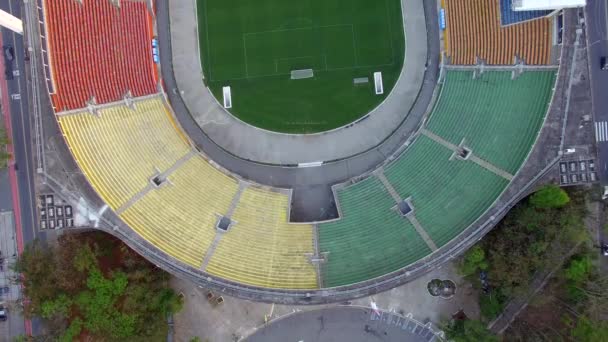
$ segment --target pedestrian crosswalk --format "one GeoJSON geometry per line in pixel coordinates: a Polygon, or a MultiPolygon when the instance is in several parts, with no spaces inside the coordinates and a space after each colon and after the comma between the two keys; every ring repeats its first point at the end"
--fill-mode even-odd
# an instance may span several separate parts
{"type": "Polygon", "coordinates": [[[430,342],[443,340],[443,332],[435,332],[432,328],[432,324],[430,323],[424,324],[412,318],[412,314],[411,313],[406,316],[399,315],[391,312],[371,310],[370,315],[370,321],[375,321],[399,328],[410,333],[409,339],[405,338],[404,340],[421,341],[430,342]],[[419,335],[417,339],[415,335],[419,335]]]}
{"type": "Polygon", "coordinates": [[[604,121],[600,121],[602,122],[595,122],[595,133],[596,141],[599,142],[603,142],[608,141],[608,122],[604,121]]]}

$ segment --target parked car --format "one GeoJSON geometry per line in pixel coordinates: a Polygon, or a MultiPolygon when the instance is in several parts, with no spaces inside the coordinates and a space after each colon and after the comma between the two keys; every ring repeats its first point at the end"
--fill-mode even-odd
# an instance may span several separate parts
{"type": "Polygon", "coordinates": [[[10,62],[14,60],[15,56],[13,47],[9,45],[3,47],[5,59],[10,62]]]}
{"type": "Polygon", "coordinates": [[[5,64],[5,78],[8,80],[13,80],[14,78],[13,72],[13,68],[11,64],[5,64]]]}
{"type": "Polygon", "coordinates": [[[602,70],[608,70],[608,57],[606,56],[602,56],[600,59],[600,66],[602,70]]]}
{"type": "Polygon", "coordinates": [[[602,245],[601,248],[603,256],[608,256],[608,244],[606,243],[602,245]]]}
{"type": "Polygon", "coordinates": [[[0,303],[0,321],[6,321],[8,318],[8,313],[6,307],[5,308],[4,303],[0,303]]]}

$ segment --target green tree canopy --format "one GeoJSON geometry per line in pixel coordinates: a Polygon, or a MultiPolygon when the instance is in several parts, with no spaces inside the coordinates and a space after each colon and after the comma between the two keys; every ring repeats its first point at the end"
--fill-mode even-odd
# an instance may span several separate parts
{"type": "Polygon", "coordinates": [[[83,333],[95,339],[118,341],[156,340],[161,336],[166,335],[166,316],[181,309],[181,300],[174,291],[167,286],[169,277],[116,239],[98,232],[83,234],[69,234],[61,236],[56,246],[48,247],[36,242],[26,247],[16,264],[16,269],[24,274],[26,295],[32,300],[26,313],[27,317],[38,316],[44,318],[52,327],[53,334],[52,338],[61,341],[72,341],[83,333]]]}
{"type": "Polygon", "coordinates": [[[585,316],[581,316],[578,320],[575,327],[571,332],[573,337],[576,341],[595,342],[603,342],[608,341],[608,322],[599,320],[597,321],[592,320],[585,316]]]}
{"type": "Polygon", "coordinates": [[[3,127],[0,127],[0,145],[7,145],[9,142],[9,140],[5,130],[3,127]]]}
{"type": "Polygon", "coordinates": [[[36,240],[32,244],[26,245],[22,254],[14,265],[15,272],[26,274],[26,277],[22,278],[25,296],[29,299],[30,303],[26,308],[25,315],[32,318],[34,309],[37,314],[44,314],[43,310],[43,303],[51,298],[55,298],[57,281],[56,274],[56,265],[52,250],[44,247],[40,242],[36,240]]]}
{"type": "Polygon", "coordinates": [[[466,276],[471,275],[480,270],[484,270],[488,268],[488,264],[486,258],[485,252],[480,245],[476,245],[470,249],[466,252],[459,265],[459,270],[462,275],[466,276]]]}
{"type": "Polygon", "coordinates": [[[4,129],[0,126],[0,169],[5,168],[8,164],[8,159],[9,161],[11,155],[7,152],[6,146],[9,142],[9,140],[4,129]]]}
{"type": "Polygon", "coordinates": [[[587,279],[592,269],[593,265],[591,258],[587,255],[579,258],[575,258],[571,260],[565,271],[565,275],[567,279],[576,283],[579,283],[587,279]]]}
{"type": "Polygon", "coordinates": [[[550,208],[560,208],[564,206],[570,202],[570,199],[567,193],[562,189],[559,186],[551,184],[543,187],[533,194],[530,198],[530,203],[537,208],[545,209],[550,208]]]}

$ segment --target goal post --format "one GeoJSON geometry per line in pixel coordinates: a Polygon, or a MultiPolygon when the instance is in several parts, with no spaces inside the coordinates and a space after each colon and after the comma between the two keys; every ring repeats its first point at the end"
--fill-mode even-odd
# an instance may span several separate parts
{"type": "Polygon", "coordinates": [[[297,70],[292,70],[291,73],[291,79],[294,80],[301,79],[305,79],[314,77],[314,74],[313,69],[301,69],[297,70]]]}
{"type": "Polygon", "coordinates": [[[376,95],[380,95],[384,93],[383,85],[382,74],[381,72],[374,72],[375,92],[376,95]]]}

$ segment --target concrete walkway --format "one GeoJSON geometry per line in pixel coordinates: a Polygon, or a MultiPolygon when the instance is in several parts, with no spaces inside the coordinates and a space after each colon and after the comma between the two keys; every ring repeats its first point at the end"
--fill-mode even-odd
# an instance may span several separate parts
{"type": "MultiPolygon", "coordinates": [[[[506,179],[510,181],[515,177],[509,173],[471,153],[469,160],[497,175],[506,179]]],[[[441,145],[451,150],[456,153],[459,151],[460,147],[449,142],[425,128],[421,129],[421,133],[441,145]]]]}
{"type": "MultiPolygon", "coordinates": [[[[175,315],[175,341],[187,341],[196,336],[205,341],[231,341],[234,336],[244,338],[263,328],[265,316],[271,323],[297,311],[305,312],[323,309],[330,309],[339,306],[335,304],[295,306],[248,301],[224,295],[224,304],[215,307],[205,298],[209,289],[199,287],[191,282],[173,277],[171,281],[172,288],[179,293],[184,293],[186,299],[183,310],[175,315]]],[[[453,263],[449,263],[439,269],[435,269],[429,273],[413,281],[385,292],[348,301],[352,306],[369,306],[371,301],[376,302],[379,310],[406,315],[410,313],[422,322],[440,323],[444,317],[448,317],[457,310],[463,309],[470,318],[479,318],[479,310],[476,299],[479,293],[457,273],[453,263]],[[427,290],[427,283],[433,279],[449,279],[454,281],[458,288],[454,297],[448,300],[430,296],[427,290]]],[[[280,339],[279,341],[290,341],[295,342],[302,340],[294,337],[293,339],[280,339]]],[[[304,342],[310,342],[316,340],[304,338],[304,342]]],[[[335,341],[352,341],[348,339],[335,339],[335,341]]],[[[364,330],[357,330],[359,334],[364,330]]]]}
{"type": "Polygon", "coordinates": [[[402,0],[402,7],[406,37],[405,65],[395,87],[383,103],[356,124],[323,133],[307,135],[283,134],[260,129],[243,122],[232,115],[223,108],[203,83],[203,74],[200,63],[197,33],[196,8],[195,0],[188,1],[170,1],[171,36],[174,74],[182,97],[191,114],[206,135],[225,150],[240,158],[266,164],[281,165],[294,165],[299,163],[340,160],[362,153],[375,147],[388,138],[401,124],[417,99],[424,80],[427,57],[427,36],[423,3],[418,0],[402,0]]]}

